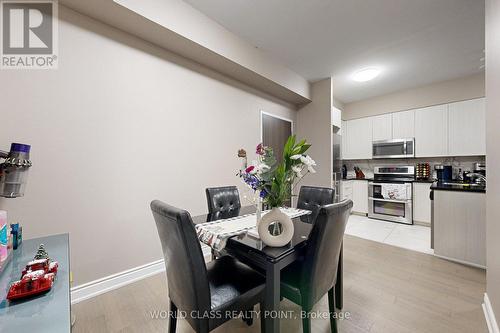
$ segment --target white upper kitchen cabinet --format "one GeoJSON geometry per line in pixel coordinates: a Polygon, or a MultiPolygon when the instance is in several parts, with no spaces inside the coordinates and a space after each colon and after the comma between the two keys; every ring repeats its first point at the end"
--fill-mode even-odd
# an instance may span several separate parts
{"type": "Polygon", "coordinates": [[[415,110],[415,149],[416,157],[423,157],[444,156],[448,156],[448,104],[444,105],[441,105],[418,109],[415,110]]]}
{"type": "Polygon", "coordinates": [[[415,110],[410,110],[408,111],[398,112],[392,113],[392,137],[395,139],[415,138],[415,110]]]}
{"type": "Polygon", "coordinates": [[[341,124],[341,132],[340,130],[341,138],[341,159],[347,159],[348,154],[347,149],[347,143],[348,139],[347,134],[347,123],[346,121],[342,121],[341,124]]]}
{"type": "Polygon", "coordinates": [[[388,140],[392,139],[392,114],[384,114],[377,116],[371,117],[372,121],[372,141],[388,140]]]}
{"type": "Polygon", "coordinates": [[[332,107],[331,112],[331,117],[332,125],[336,127],[341,128],[341,122],[342,124],[341,115],[341,110],[338,109],[334,107],[332,107]]]}
{"type": "Polygon", "coordinates": [[[346,131],[342,131],[344,135],[343,142],[345,139],[345,145],[343,159],[372,159],[372,118],[362,118],[360,119],[351,120],[344,123],[346,131]]]}
{"type": "Polygon", "coordinates": [[[456,156],[486,155],[485,121],[485,98],[480,98],[449,104],[449,114],[448,118],[449,136],[449,156],[456,156]]]}

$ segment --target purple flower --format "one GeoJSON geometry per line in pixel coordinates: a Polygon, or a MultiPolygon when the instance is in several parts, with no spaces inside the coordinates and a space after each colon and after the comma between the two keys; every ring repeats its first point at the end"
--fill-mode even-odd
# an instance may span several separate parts
{"type": "Polygon", "coordinates": [[[266,190],[264,189],[263,188],[260,192],[260,196],[262,199],[266,199],[265,198],[268,194],[266,190]]]}
{"type": "Polygon", "coordinates": [[[258,178],[253,175],[249,174],[244,174],[243,177],[243,179],[247,185],[248,184],[253,190],[257,190],[260,185],[260,182],[258,178]]]}

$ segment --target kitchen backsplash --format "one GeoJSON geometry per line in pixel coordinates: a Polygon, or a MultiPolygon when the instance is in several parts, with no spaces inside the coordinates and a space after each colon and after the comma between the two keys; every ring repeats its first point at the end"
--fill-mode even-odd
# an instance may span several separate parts
{"type": "Polygon", "coordinates": [[[348,173],[348,177],[354,177],[355,175],[353,168],[356,166],[362,170],[366,178],[370,178],[373,177],[373,171],[376,166],[412,165],[414,166],[418,163],[430,163],[431,169],[431,174],[434,170],[434,165],[439,164],[445,164],[452,165],[454,173],[453,176],[454,178],[460,167],[463,172],[467,170],[472,171],[473,169],[473,164],[477,162],[485,163],[485,156],[469,156],[465,157],[445,157],[423,158],[399,159],[388,159],[354,160],[344,160],[343,162],[347,167],[348,173]]]}

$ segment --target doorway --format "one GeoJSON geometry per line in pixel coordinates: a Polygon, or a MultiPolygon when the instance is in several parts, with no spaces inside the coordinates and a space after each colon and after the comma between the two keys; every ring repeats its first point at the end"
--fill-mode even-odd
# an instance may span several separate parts
{"type": "Polygon", "coordinates": [[[261,111],[261,139],[263,144],[272,148],[276,157],[278,162],[281,162],[283,159],[283,149],[288,137],[292,135],[293,131],[293,122],[292,120],[277,116],[261,111]]]}
{"type": "MultiPolygon", "coordinates": [[[[288,119],[277,116],[261,111],[261,140],[264,145],[272,148],[277,161],[279,163],[283,162],[283,149],[286,142],[293,132],[293,120],[288,119]]],[[[292,204],[291,199],[285,203],[285,206],[291,206],[292,204]]]]}

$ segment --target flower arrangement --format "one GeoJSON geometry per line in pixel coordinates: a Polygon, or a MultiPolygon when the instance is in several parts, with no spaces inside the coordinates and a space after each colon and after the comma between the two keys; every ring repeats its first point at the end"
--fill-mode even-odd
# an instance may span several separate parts
{"type": "MultiPolygon", "coordinates": [[[[242,170],[238,174],[248,186],[259,194],[265,204],[273,208],[282,206],[291,197],[294,183],[295,184],[309,173],[315,173],[314,167],[317,163],[310,157],[304,153],[312,146],[304,140],[297,142],[295,135],[291,135],[288,139],[284,147],[283,156],[283,161],[278,164],[272,148],[265,146],[261,143],[256,148],[257,159],[242,170]]],[[[241,149],[238,155],[242,158],[241,149]]]]}

